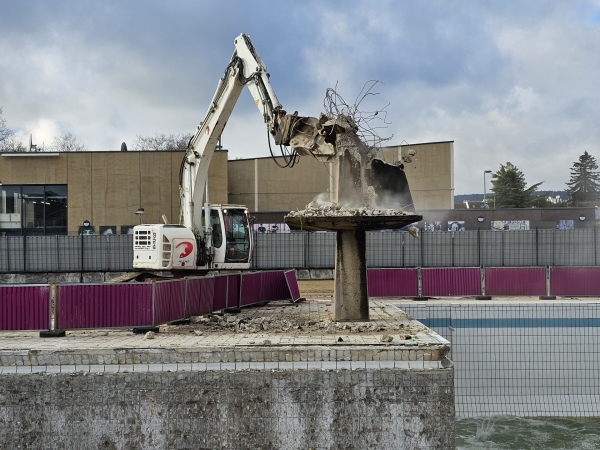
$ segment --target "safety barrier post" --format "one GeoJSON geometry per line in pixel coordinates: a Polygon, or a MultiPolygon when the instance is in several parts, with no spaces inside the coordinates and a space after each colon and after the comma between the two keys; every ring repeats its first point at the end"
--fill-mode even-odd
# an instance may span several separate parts
{"type": "Polygon", "coordinates": [[[57,311],[59,307],[58,294],[58,290],[57,285],[54,283],[50,285],[50,300],[49,298],[50,306],[50,330],[43,330],[39,332],[39,337],[42,338],[65,337],[66,334],[64,330],[59,329],[58,318],[59,315],[57,311]]]}
{"type": "Polygon", "coordinates": [[[551,266],[547,266],[545,267],[546,277],[546,295],[539,296],[539,299],[544,300],[556,300],[556,296],[555,295],[551,295],[551,266]]]}
{"type": "Polygon", "coordinates": [[[481,295],[477,296],[476,295],[476,300],[491,300],[492,298],[491,296],[486,294],[486,274],[485,267],[480,267],[480,273],[481,291],[481,295]]]}

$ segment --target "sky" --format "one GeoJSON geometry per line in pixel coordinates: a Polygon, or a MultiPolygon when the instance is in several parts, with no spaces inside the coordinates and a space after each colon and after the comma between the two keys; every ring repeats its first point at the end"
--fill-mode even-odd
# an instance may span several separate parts
{"type": "MultiPolygon", "coordinates": [[[[524,172],[528,184],[544,181],[539,190],[564,190],[573,163],[585,151],[600,159],[600,1],[541,1],[513,2],[470,0],[450,1],[266,1],[214,0],[128,1],[0,0],[0,103],[8,126],[24,144],[32,133],[34,145],[50,144],[56,135],[71,133],[93,151],[119,150],[123,141],[131,146],[137,135],[192,133],[202,118],[234,50],[233,41],[241,33],[248,34],[268,69],[272,86],[285,110],[315,117],[322,112],[326,89],[332,87],[349,103],[353,103],[366,82],[373,79],[381,82],[361,107],[368,111],[385,107],[387,124],[378,133],[390,144],[454,141],[455,194],[483,192],[483,171],[496,171],[509,160],[524,172]]],[[[269,156],[266,128],[248,90],[243,92],[221,138],[232,159],[269,156]]]]}

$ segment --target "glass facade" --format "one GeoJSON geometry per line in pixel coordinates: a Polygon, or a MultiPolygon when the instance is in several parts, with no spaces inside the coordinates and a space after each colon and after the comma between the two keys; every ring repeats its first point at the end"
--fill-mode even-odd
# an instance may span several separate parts
{"type": "Polygon", "coordinates": [[[67,185],[0,185],[0,236],[43,235],[67,235],[67,185]]]}

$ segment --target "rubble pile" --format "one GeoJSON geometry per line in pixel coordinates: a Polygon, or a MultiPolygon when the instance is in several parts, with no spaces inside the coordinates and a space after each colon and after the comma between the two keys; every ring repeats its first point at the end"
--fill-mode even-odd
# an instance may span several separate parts
{"type": "Polygon", "coordinates": [[[388,324],[365,322],[359,322],[345,323],[326,320],[313,320],[309,318],[295,317],[282,318],[275,315],[244,318],[237,314],[225,315],[208,314],[207,315],[191,317],[191,324],[197,332],[217,333],[221,332],[262,333],[320,334],[353,333],[380,334],[393,333],[400,334],[403,339],[410,340],[416,332],[421,331],[420,327],[408,326],[402,323],[398,324],[388,324]]]}
{"type": "Polygon", "coordinates": [[[400,216],[409,215],[406,212],[394,209],[374,209],[366,207],[360,207],[356,208],[341,206],[340,204],[329,202],[317,202],[313,201],[307,205],[305,209],[301,210],[292,211],[287,215],[290,217],[333,217],[360,216],[400,216]]]}

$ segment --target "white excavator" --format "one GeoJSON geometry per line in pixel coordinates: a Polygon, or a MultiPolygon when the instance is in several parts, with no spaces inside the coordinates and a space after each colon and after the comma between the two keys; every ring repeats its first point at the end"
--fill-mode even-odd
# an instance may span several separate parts
{"type": "MultiPolygon", "coordinates": [[[[209,204],[207,183],[208,171],[212,156],[231,113],[244,87],[248,87],[273,139],[282,149],[285,164],[276,163],[282,167],[292,167],[298,155],[310,155],[324,162],[331,162],[338,168],[348,163],[351,159],[349,154],[339,155],[336,145],[355,133],[352,119],[345,117],[331,119],[323,115],[318,118],[298,116],[297,112],[290,115],[283,110],[270,84],[267,69],[247,35],[242,34],[234,40],[235,51],[218,85],[205,117],[191,139],[181,165],[179,177],[180,189],[180,213],[179,224],[143,224],[134,227],[134,270],[237,270],[250,268],[254,247],[248,208],[241,205],[209,204]],[[195,207],[202,203],[203,196],[205,200],[203,207],[195,207]]],[[[389,190],[389,182],[383,183],[376,181],[380,164],[388,165],[377,158],[378,164],[359,162],[360,166],[373,175],[369,177],[376,190],[389,190]]],[[[399,172],[389,168],[393,173],[395,191],[403,195],[410,194],[404,173],[399,167],[399,172]]],[[[338,169],[334,174],[334,188],[331,200],[338,201],[338,169]]],[[[343,198],[345,191],[341,186],[339,192],[343,198]]],[[[405,203],[413,203],[409,197],[405,203]]]]}
{"type": "Polygon", "coordinates": [[[134,258],[133,265],[134,269],[164,270],[249,269],[253,252],[253,234],[250,226],[248,210],[245,206],[212,204],[208,203],[208,190],[207,183],[208,171],[215,148],[233,109],[244,87],[248,87],[272,135],[276,135],[279,116],[286,116],[269,82],[266,67],[254,49],[248,36],[242,34],[235,41],[235,51],[223,77],[219,81],[217,88],[204,119],[198,126],[195,134],[190,141],[181,165],[179,177],[180,189],[180,224],[143,224],[134,227],[134,258]],[[206,193],[204,207],[198,207],[206,193]]]}

